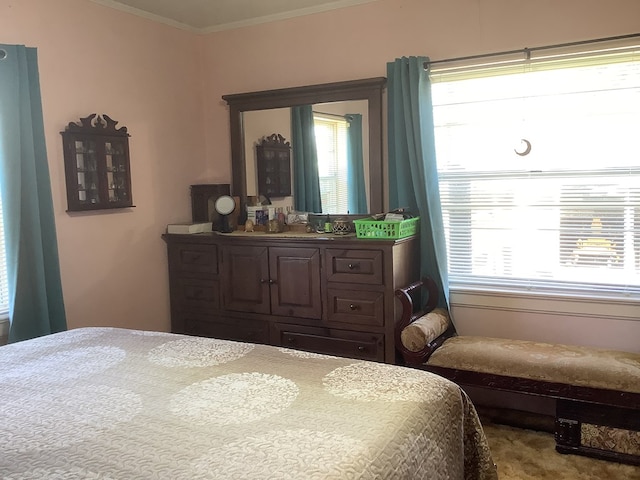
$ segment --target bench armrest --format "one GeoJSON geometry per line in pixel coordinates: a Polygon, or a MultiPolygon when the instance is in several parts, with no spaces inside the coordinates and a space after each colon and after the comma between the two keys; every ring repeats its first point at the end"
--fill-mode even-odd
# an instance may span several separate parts
{"type": "Polygon", "coordinates": [[[433,352],[448,338],[455,335],[455,330],[447,315],[447,326],[445,330],[434,338],[427,338],[425,346],[416,351],[410,350],[403,341],[402,336],[403,330],[411,324],[426,317],[432,312],[436,315],[435,309],[438,301],[438,289],[433,279],[428,277],[404,287],[398,288],[395,292],[396,297],[400,300],[402,307],[402,314],[395,326],[395,344],[405,363],[410,364],[424,364],[433,352]],[[424,288],[428,294],[426,304],[420,308],[421,296],[424,288]]]}

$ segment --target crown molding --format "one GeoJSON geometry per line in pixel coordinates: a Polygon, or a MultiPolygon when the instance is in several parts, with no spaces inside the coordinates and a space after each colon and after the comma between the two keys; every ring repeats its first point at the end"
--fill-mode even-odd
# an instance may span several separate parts
{"type": "Polygon", "coordinates": [[[216,25],[200,28],[194,26],[123,4],[114,0],[89,0],[92,2],[110,8],[118,10],[138,16],[154,22],[161,23],[173,27],[199,34],[205,34],[247,27],[267,23],[339,9],[373,2],[379,0],[340,0],[311,7],[292,10],[285,12],[216,25]]]}
{"type": "Polygon", "coordinates": [[[113,0],[88,0],[94,3],[110,8],[135,15],[143,18],[152,21],[195,33],[201,33],[201,29],[196,28],[186,24],[158,15],[133,7],[123,4],[113,0]]]}
{"type": "Polygon", "coordinates": [[[360,5],[373,2],[378,0],[339,0],[333,2],[306,8],[298,9],[265,16],[257,17],[241,21],[227,23],[205,28],[199,30],[200,33],[210,33],[252,26],[303,16],[305,16],[337,9],[360,5]]]}

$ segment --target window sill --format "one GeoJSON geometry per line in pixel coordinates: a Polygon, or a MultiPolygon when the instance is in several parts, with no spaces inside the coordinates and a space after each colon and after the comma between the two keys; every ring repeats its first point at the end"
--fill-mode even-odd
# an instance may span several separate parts
{"type": "Polygon", "coordinates": [[[640,321],[640,301],[630,298],[613,297],[609,298],[603,297],[596,298],[592,297],[575,295],[562,295],[536,292],[528,293],[491,290],[469,287],[457,287],[450,287],[451,305],[457,307],[482,308],[509,311],[569,315],[598,318],[612,318],[626,320],[640,321]]]}

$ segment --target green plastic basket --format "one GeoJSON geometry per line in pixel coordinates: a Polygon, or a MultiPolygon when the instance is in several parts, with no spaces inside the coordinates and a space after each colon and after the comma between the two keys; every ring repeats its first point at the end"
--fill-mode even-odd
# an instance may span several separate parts
{"type": "Polygon", "coordinates": [[[397,222],[380,220],[364,219],[353,220],[356,229],[357,238],[398,239],[408,237],[417,233],[419,221],[419,217],[415,217],[397,222]]]}

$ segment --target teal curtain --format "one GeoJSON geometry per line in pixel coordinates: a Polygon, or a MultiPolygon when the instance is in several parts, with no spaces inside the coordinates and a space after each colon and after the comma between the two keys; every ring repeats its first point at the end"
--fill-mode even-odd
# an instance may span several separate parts
{"type": "Polygon", "coordinates": [[[438,305],[449,308],[448,272],[445,237],[440,199],[437,166],[436,162],[433,111],[430,82],[428,74],[423,67],[426,57],[404,57],[387,64],[388,94],[389,203],[391,208],[407,207],[420,215],[421,276],[430,276],[437,283],[441,296],[438,305]]]}
{"type": "Polygon", "coordinates": [[[8,277],[10,326],[9,341],[14,342],[65,330],[66,322],[61,283],[50,181],[46,151],[36,49],[18,45],[0,45],[0,187],[4,226],[8,277]]]}
{"type": "Polygon", "coordinates": [[[322,209],[318,168],[318,160],[315,136],[312,105],[306,105],[291,108],[292,146],[294,178],[294,207],[297,211],[304,212],[321,213],[322,209]]]}
{"type": "Polygon", "coordinates": [[[369,213],[366,197],[365,179],[363,161],[362,114],[347,114],[345,117],[348,123],[347,144],[347,169],[348,201],[348,211],[352,214],[364,214],[369,213]]]}

